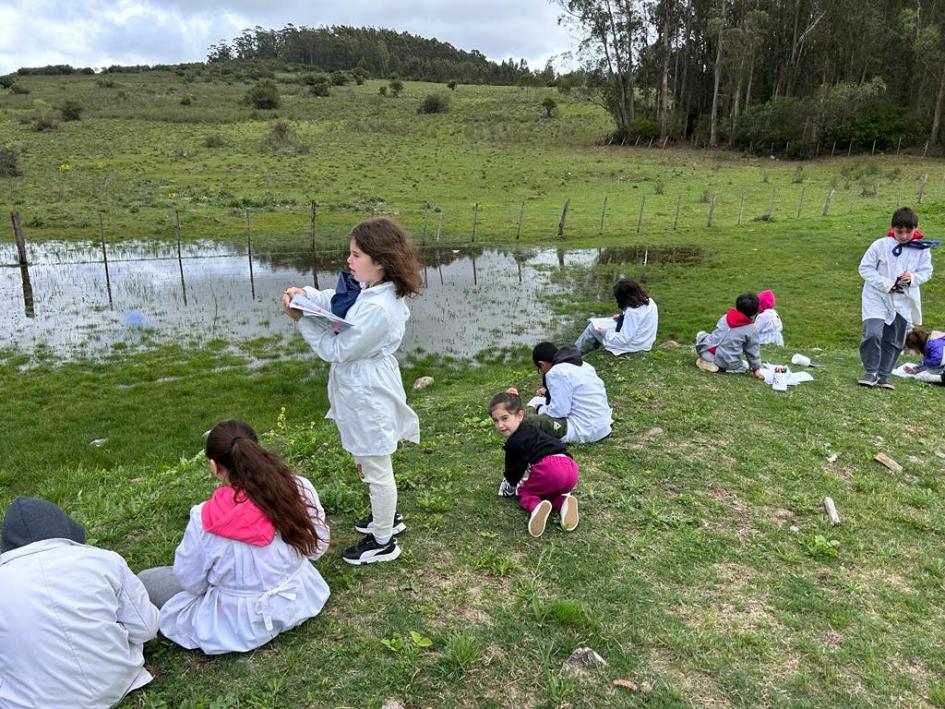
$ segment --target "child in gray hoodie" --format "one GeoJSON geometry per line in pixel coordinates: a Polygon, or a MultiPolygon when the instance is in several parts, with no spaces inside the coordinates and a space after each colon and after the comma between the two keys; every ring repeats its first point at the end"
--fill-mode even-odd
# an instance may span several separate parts
{"type": "Polygon", "coordinates": [[[753,321],[759,310],[759,299],[755,293],[744,293],[736,299],[735,307],[729,310],[712,333],[701,331],[697,334],[696,343],[697,358],[696,365],[705,371],[713,372],[742,373],[750,370],[757,379],[764,379],[761,370],[760,345],[756,327],[753,321]],[[747,363],[742,358],[743,354],[747,359],[747,363]]]}

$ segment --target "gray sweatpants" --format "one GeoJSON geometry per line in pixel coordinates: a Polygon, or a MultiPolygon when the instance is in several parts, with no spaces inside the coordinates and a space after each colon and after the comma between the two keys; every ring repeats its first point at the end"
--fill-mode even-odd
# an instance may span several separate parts
{"type": "Polygon", "coordinates": [[[908,323],[901,315],[897,314],[894,321],[887,325],[882,318],[871,318],[863,320],[862,337],[859,349],[862,363],[866,373],[877,373],[881,379],[889,377],[904,346],[908,323]]]}
{"type": "Polygon", "coordinates": [[[170,598],[184,590],[174,574],[172,565],[146,569],[141,571],[138,576],[145,588],[153,605],[160,609],[170,598]]]}

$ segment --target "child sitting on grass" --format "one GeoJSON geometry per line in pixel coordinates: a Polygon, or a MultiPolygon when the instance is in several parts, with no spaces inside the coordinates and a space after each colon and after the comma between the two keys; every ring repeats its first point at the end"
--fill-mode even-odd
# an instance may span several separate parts
{"type": "Polygon", "coordinates": [[[575,344],[583,354],[602,346],[608,351],[615,355],[651,350],[656,338],[658,325],[658,310],[655,302],[640,283],[634,279],[622,278],[615,283],[612,293],[621,312],[613,317],[613,322],[608,321],[604,326],[589,323],[575,344]]]}
{"type": "Polygon", "coordinates": [[[695,364],[704,371],[713,372],[742,373],[750,370],[758,380],[764,380],[761,370],[760,345],[754,320],[759,308],[759,299],[755,293],[744,293],[737,297],[735,307],[729,310],[711,334],[701,330],[697,335],[696,342],[697,359],[695,364]],[[742,358],[743,353],[747,359],[747,363],[742,358]]]}
{"type": "Polygon", "coordinates": [[[917,367],[906,367],[907,372],[915,375],[918,380],[929,382],[940,383],[944,382],[942,376],[945,371],[945,332],[935,330],[930,333],[922,328],[916,327],[908,332],[905,339],[905,349],[923,355],[923,362],[917,367]]]}
{"type": "Polygon", "coordinates": [[[567,453],[562,442],[524,422],[525,412],[517,389],[511,388],[492,397],[489,406],[490,415],[498,433],[507,439],[503,447],[505,451],[505,469],[504,476],[498,495],[511,497],[517,494],[521,506],[529,513],[528,532],[534,537],[540,537],[544,532],[546,524],[552,510],[560,512],[562,530],[570,532],[577,527],[579,519],[577,498],[570,494],[577,482],[579,475],[578,466],[567,453]],[[527,470],[529,476],[521,482],[527,470]]]}
{"type": "Polygon", "coordinates": [[[759,305],[758,313],[754,320],[760,344],[772,344],[778,346],[784,346],[783,331],[783,325],[775,306],[775,296],[772,290],[765,290],[758,293],[759,305]]]}

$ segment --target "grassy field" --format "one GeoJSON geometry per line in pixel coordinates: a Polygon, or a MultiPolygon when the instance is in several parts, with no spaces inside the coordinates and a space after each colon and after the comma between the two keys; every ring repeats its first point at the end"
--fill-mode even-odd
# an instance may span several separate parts
{"type": "MultiPolygon", "coordinates": [[[[602,262],[592,269],[564,268],[558,275],[572,295],[559,298],[548,330],[562,340],[575,336],[584,316],[610,312],[609,286],[620,273],[642,277],[661,308],[660,337],[686,344],[619,359],[598,352],[589,358],[605,380],[615,413],[614,434],[597,445],[575,447],[583,521],[573,535],[552,527],[540,541],[527,537],[524,512],[496,495],[503,454],[483,408],[491,393],[513,384],[526,391],[538,384],[526,350],[497,350],[474,365],[426,358],[405,363],[404,379],[432,373],[437,384],[407,396],[420,415],[423,441],[395,456],[407,531],[401,561],[379,568],[353,569],[341,563],[339,550],[356,539],[351,523],[367,510],[367,496],[324,413],[326,367],[302,357],[299,341],[286,352],[201,338],[90,362],[0,352],[0,506],[19,493],[52,498],[88,526],[91,541],[122,553],[134,569],[170,562],[192,505],[208,497],[214,482],[199,453],[202,433],[223,417],[249,419],[321,492],[337,544],[318,565],[334,593],[322,615],[251,654],[208,658],[157,639],[146,650],[155,681],[123,707],[376,707],[394,697],[408,706],[945,706],[945,564],[942,560],[945,435],[937,424],[942,389],[907,381],[891,392],[858,388],[859,255],[887,223],[901,181],[903,196],[929,173],[921,227],[940,237],[945,208],[939,192],[942,164],[919,159],[849,158],[797,164],[700,151],[605,148],[594,145],[608,124],[599,108],[563,97],[558,118],[542,119],[537,91],[460,86],[447,116],[416,116],[415,105],[430,87],[411,83],[399,99],[377,97],[377,83],[342,88],[328,100],[289,95],[279,114],[294,121],[307,154],[274,153],[260,146],[271,120],[237,103],[245,87],[195,83],[170,75],[117,77],[109,88],[89,78],[26,78],[29,96],[0,95],[0,142],[17,144],[25,176],[1,181],[0,207],[20,210],[30,238],[90,238],[103,208],[110,238],[172,235],[175,204],[185,210],[185,236],[241,237],[240,201],[250,200],[261,237],[276,243],[306,238],[305,200],[320,200],[327,239],[373,209],[404,219],[419,238],[424,200],[444,208],[444,240],[468,240],[473,202],[482,201],[482,240],[511,244],[521,199],[527,201],[524,243],[549,243],[564,199],[572,199],[566,243],[600,246],[602,262]],[[709,376],[695,369],[688,343],[746,289],[774,288],[789,347],[765,352],[778,363],[803,350],[825,365],[812,382],[779,395],[748,377],[709,376]],[[72,94],[88,106],[82,120],[39,134],[17,123],[38,97],[52,104],[72,94]],[[575,672],[561,665],[577,646],[592,646],[609,665],[575,672]],[[844,523],[830,528],[820,508],[826,495],[835,499],[844,523]],[[718,191],[715,226],[706,229],[705,191],[718,191]],[[905,466],[894,474],[871,460],[881,450],[905,466]],[[830,184],[839,189],[830,218],[819,215],[830,184]],[[678,195],[686,195],[678,232],[671,230],[678,195]],[[642,195],[653,216],[635,230],[642,195]],[[603,195],[608,195],[607,227],[598,234],[603,195]],[[204,148],[207,134],[221,134],[224,147],[204,148]],[[736,225],[741,193],[748,196],[741,226],[736,225]],[[764,218],[777,188],[774,219],[764,218]],[[794,211],[806,186],[801,217],[794,211]]],[[[945,318],[940,274],[923,289],[926,323],[941,328],[945,318]]]]}
{"type": "Polygon", "coordinates": [[[23,177],[1,179],[0,210],[18,209],[30,238],[97,238],[98,212],[102,211],[109,240],[146,237],[174,238],[175,209],[180,209],[185,239],[203,236],[243,240],[245,207],[250,209],[255,238],[308,245],[309,201],[319,202],[318,230],[320,243],[341,241],[352,222],[374,213],[394,216],[419,236],[455,242],[470,241],[477,202],[477,240],[506,242],[515,236],[521,214],[524,240],[555,236],[565,200],[570,200],[565,235],[569,242],[588,244],[621,240],[638,230],[649,235],[671,231],[679,208],[678,230],[691,234],[711,234],[743,224],[768,232],[773,224],[820,216],[828,190],[835,190],[826,224],[845,224],[853,217],[886,215],[900,201],[915,201],[922,177],[926,175],[925,200],[940,199],[945,191],[945,174],[940,161],[888,156],[839,158],[801,163],[702,150],[610,147],[598,144],[611,126],[604,111],[592,103],[548,89],[460,86],[453,93],[441,85],[408,82],[400,98],[378,96],[379,81],[336,88],[329,98],[310,97],[302,84],[281,82],[283,105],[275,111],[258,111],[240,102],[250,84],[189,81],[171,72],[106,76],[24,77],[19,82],[30,94],[0,93],[0,141],[19,153],[23,177]],[[38,115],[59,116],[55,108],[68,98],[86,106],[81,121],[60,122],[57,130],[38,132],[20,121],[38,115]],[[418,103],[429,92],[449,93],[453,109],[443,115],[417,115],[418,103]],[[273,141],[271,125],[277,117],[290,121],[290,136],[273,141]],[[560,102],[555,117],[547,118],[539,102],[548,95],[560,102]],[[714,194],[713,229],[705,228],[714,194]],[[605,197],[607,202],[603,234],[600,226],[605,197]]]}

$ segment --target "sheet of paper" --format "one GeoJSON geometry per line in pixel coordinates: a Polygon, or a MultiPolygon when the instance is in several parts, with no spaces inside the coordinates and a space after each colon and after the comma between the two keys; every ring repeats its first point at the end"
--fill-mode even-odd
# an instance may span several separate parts
{"type": "Polygon", "coordinates": [[[595,329],[602,328],[605,330],[611,330],[616,328],[616,321],[610,317],[593,317],[588,319],[591,324],[595,329]]]}
{"type": "Polygon", "coordinates": [[[352,327],[352,324],[344,319],[337,316],[321,307],[312,300],[305,296],[296,294],[290,301],[290,306],[302,311],[304,317],[314,317],[327,324],[337,333],[344,331],[352,327]]]}

